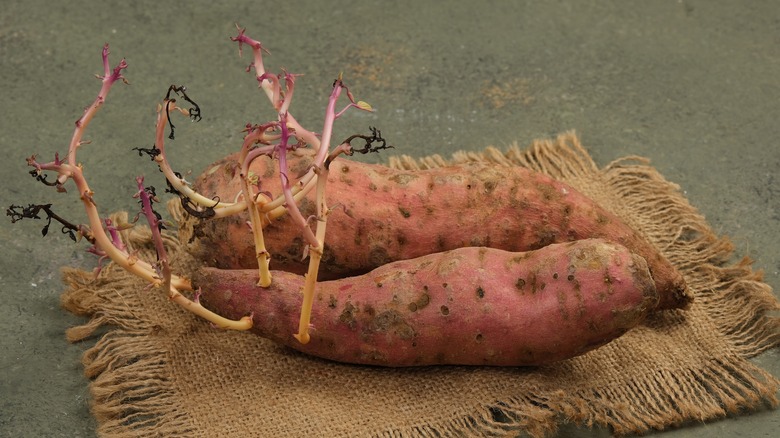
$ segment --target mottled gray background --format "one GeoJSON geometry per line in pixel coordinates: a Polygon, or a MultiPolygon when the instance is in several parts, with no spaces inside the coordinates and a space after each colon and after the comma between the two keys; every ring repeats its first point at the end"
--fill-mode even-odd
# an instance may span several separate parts
{"type": "MultiPolygon", "coordinates": [[[[774,0],[743,2],[718,0],[481,2],[365,1],[325,2],[269,1],[211,2],[3,0],[0,4],[0,145],[3,149],[1,203],[52,202],[63,216],[79,221],[83,217],[74,195],[59,195],[31,180],[23,159],[35,152],[49,159],[55,151],[65,153],[75,120],[99,89],[100,49],[110,41],[114,61],[127,57],[129,86],[117,86],[86,136],[94,142],[81,153],[99,206],[106,211],[132,207],[133,177],[140,173],[157,174],[149,162],[134,156],[130,148],[152,145],[155,106],[171,83],[186,84],[205,112],[202,123],[180,128],[171,149],[175,168],[200,172],[210,162],[238,148],[244,123],[265,121],[273,116],[253,79],[242,70],[250,59],[241,60],[229,39],[238,21],[271,50],[270,66],[302,74],[293,111],[304,124],[317,131],[331,80],[342,70],[353,90],[380,110],[375,114],[352,113],[337,126],[336,139],[377,124],[402,154],[421,155],[521,143],[574,128],[600,165],[630,153],[647,157],[669,180],[676,181],[717,231],[731,236],[741,252],[750,255],[776,290],[780,284],[780,212],[778,103],[780,99],[780,8],[774,0]]],[[[90,342],[70,346],[63,338],[64,329],[83,321],[59,309],[61,265],[93,266],[94,259],[57,232],[41,240],[39,224],[0,222],[3,265],[0,274],[0,436],[93,436],[95,424],[88,410],[89,397],[79,358],[90,342]]],[[[779,413],[767,411],[670,432],[668,436],[773,436],[780,427],[779,413]]],[[[777,351],[757,359],[764,366],[780,376],[777,351]]],[[[607,432],[565,428],[560,436],[605,436],[607,432]]]]}

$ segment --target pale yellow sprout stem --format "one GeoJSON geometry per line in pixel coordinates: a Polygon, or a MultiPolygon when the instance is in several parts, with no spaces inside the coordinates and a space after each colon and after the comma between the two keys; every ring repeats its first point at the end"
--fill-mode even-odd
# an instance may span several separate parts
{"type": "Polygon", "coordinates": [[[299,322],[298,332],[293,336],[302,344],[307,344],[310,340],[311,311],[314,299],[318,273],[321,259],[324,249],[324,242],[327,223],[327,217],[329,213],[325,199],[325,187],[327,180],[328,170],[327,164],[319,169],[317,181],[317,215],[316,238],[318,242],[318,246],[309,249],[309,255],[310,259],[303,289],[303,299],[299,322]]]}

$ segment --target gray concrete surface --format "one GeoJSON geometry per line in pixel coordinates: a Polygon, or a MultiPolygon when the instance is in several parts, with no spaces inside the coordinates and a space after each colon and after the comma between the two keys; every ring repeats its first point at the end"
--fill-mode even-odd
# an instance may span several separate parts
{"type": "MultiPolygon", "coordinates": [[[[3,151],[0,199],[3,203],[52,202],[66,218],[82,218],[73,194],[59,195],[30,179],[23,161],[27,155],[65,153],[75,120],[100,87],[92,75],[100,72],[100,48],[110,41],[114,61],[127,57],[129,86],[118,86],[88,132],[93,143],[82,155],[102,209],[129,208],[134,175],[157,172],[128,149],[151,146],[155,105],[171,83],[186,84],[205,111],[202,123],[180,129],[172,152],[176,166],[199,172],[210,162],[237,148],[244,123],[268,120],[272,114],[243,69],[249,58],[239,59],[230,37],[238,21],[273,52],[268,64],[302,74],[294,108],[299,119],[310,126],[318,126],[330,81],[343,70],[356,92],[380,110],[374,115],[353,114],[341,123],[336,138],[375,123],[401,152],[416,156],[521,142],[575,128],[600,165],[630,153],[647,157],[668,179],[677,182],[718,231],[731,236],[742,253],[752,256],[776,291],[780,285],[780,176],[778,105],[780,98],[780,10],[774,0],[745,2],[716,0],[644,1],[449,2],[445,7],[422,1],[276,2],[261,1],[209,2],[3,0],[0,4],[0,145],[3,151]]],[[[95,424],[88,410],[89,396],[79,357],[91,342],[69,346],[62,335],[66,328],[82,321],[59,308],[61,265],[93,266],[94,258],[56,232],[41,240],[39,224],[5,222],[0,222],[0,350],[0,436],[93,437],[95,424]]],[[[667,433],[671,437],[710,436],[774,436],[780,428],[780,413],[769,410],[709,424],[697,424],[667,433]]],[[[776,350],[756,360],[780,377],[780,362],[776,350]]],[[[559,436],[603,436],[609,433],[566,427],[559,436]]]]}

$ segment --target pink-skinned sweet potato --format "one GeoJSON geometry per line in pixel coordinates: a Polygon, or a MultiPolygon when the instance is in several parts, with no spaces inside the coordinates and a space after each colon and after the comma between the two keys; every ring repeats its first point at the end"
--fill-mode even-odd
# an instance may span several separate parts
{"type": "Polygon", "coordinates": [[[256,286],[256,270],[201,269],[194,281],[202,288],[201,302],[207,307],[233,319],[253,313],[253,331],[262,336],[314,356],[342,362],[396,367],[444,364],[510,366],[539,365],[574,357],[613,340],[641,322],[657,304],[658,295],[644,259],[621,246],[595,238],[573,242],[550,245],[535,251],[516,253],[481,247],[469,247],[386,264],[364,275],[318,283],[313,309],[311,341],[304,345],[292,338],[297,329],[303,277],[289,272],[273,271],[274,281],[269,289],[256,286]]]}
{"type": "MultiPolygon", "coordinates": [[[[619,243],[646,259],[660,296],[659,309],[687,308],[693,300],[682,276],[656,248],[617,217],[574,189],[545,175],[522,168],[482,164],[449,167],[420,171],[400,171],[383,166],[338,159],[331,164],[326,196],[330,205],[337,205],[329,216],[325,249],[319,279],[330,279],[363,273],[387,263],[467,246],[481,246],[513,251],[526,251],[540,248],[550,244],[590,238],[602,238],[619,243]]],[[[252,268],[257,266],[251,232],[246,224],[247,215],[199,223],[202,257],[208,265],[223,268],[252,268]]],[[[299,231],[286,215],[268,225],[264,233],[266,245],[272,256],[271,269],[305,273],[306,261],[302,260],[304,242],[299,231]]],[[[212,165],[196,182],[196,188],[204,194],[228,201],[235,199],[240,187],[235,154],[212,165]]],[[[280,193],[277,163],[268,158],[260,158],[253,163],[251,170],[261,178],[263,189],[275,194],[280,193]]],[[[311,162],[311,154],[305,149],[290,159],[292,174],[306,171],[311,162]]],[[[313,202],[305,200],[301,203],[303,215],[313,214],[313,202]]]]}

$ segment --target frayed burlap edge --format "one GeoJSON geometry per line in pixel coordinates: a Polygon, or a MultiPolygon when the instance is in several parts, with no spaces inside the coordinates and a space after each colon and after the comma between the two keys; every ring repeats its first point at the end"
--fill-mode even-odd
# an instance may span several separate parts
{"type": "MultiPolygon", "coordinates": [[[[761,281],[761,274],[752,271],[748,258],[732,264],[733,246],[726,238],[716,236],[699,213],[684,199],[677,186],[668,182],[643,159],[634,157],[618,160],[599,170],[572,132],[550,141],[536,141],[526,151],[515,147],[503,152],[491,147],[480,153],[456,153],[450,161],[438,156],[423,158],[395,157],[390,166],[406,169],[423,169],[458,163],[489,161],[508,166],[526,166],[572,184],[609,208],[643,233],[679,268],[696,294],[696,308],[703,310],[724,341],[709,361],[698,368],[656,369],[598,389],[556,390],[556,382],[568,389],[582,364],[599,356],[589,355],[546,369],[521,374],[531,382],[524,393],[498,398],[487,398],[477,405],[452,408],[453,416],[443,419],[421,420],[413,425],[373,424],[352,432],[356,436],[413,437],[462,435],[507,436],[523,431],[533,437],[553,434],[559,422],[609,427],[618,435],[661,429],[691,421],[704,421],[777,404],[778,379],[746,360],[780,345],[780,321],[770,313],[780,308],[768,285],[761,281]],[[599,179],[610,189],[588,191],[582,180],[599,179]]],[[[166,320],[150,320],[143,311],[143,300],[169,305],[158,293],[136,285],[137,293],[127,294],[130,276],[109,266],[96,278],[90,273],[69,269],[63,273],[69,288],[63,295],[63,305],[72,312],[92,317],[88,324],[70,329],[67,336],[73,342],[90,336],[102,326],[112,326],[84,356],[85,372],[92,380],[93,411],[102,436],[205,436],[197,421],[182,408],[169,367],[172,337],[165,335],[179,329],[182,320],[191,321],[187,314],[166,320]]],[[[668,312],[647,325],[686,324],[686,315],[682,312],[668,312]]],[[[141,249],[149,235],[140,229],[126,232],[126,239],[141,249]]],[[[184,251],[176,251],[180,243],[171,238],[168,243],[172,253],[179,255],[179,265],[193,265],[184,251]]],[[[496,369],[499,378],[505,378],[508,372],[496,369]]],[[[608,364],[599,364],[608,373],[608,364]]]]}

